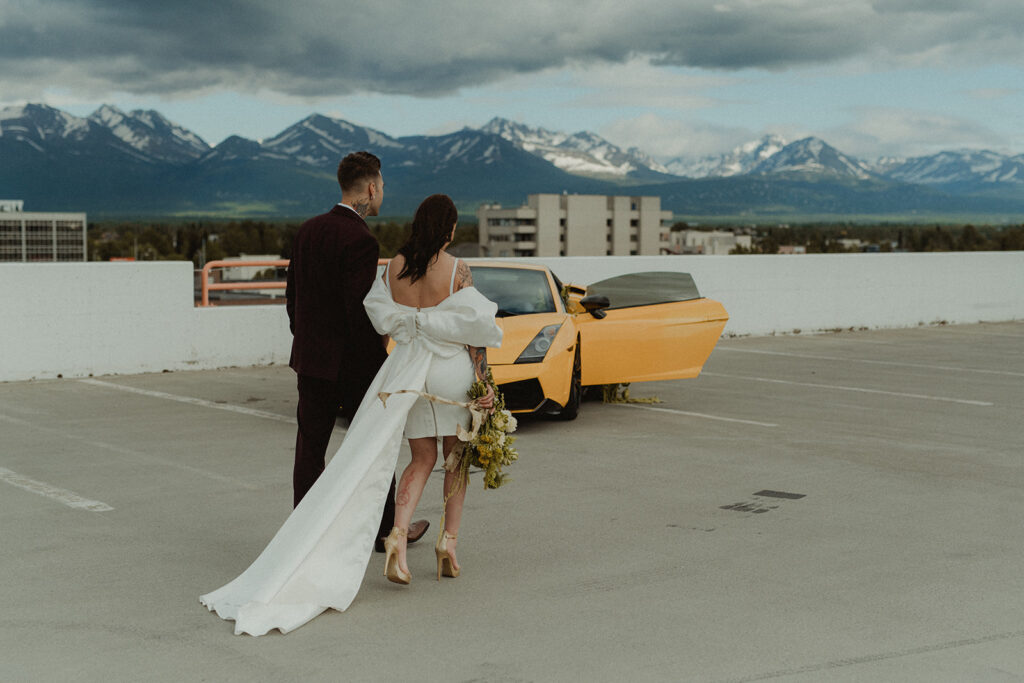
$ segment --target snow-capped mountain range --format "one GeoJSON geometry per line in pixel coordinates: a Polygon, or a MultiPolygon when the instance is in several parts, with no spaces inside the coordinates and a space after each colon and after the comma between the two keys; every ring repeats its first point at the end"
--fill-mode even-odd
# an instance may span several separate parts
{"type": "Polygon", "coordinates": [[[759,140],[749,142],[735,148],[730,152],[724,154],[707,156],[696,160],[680,157],[669,160],[665,165],[668,171],[674,175],[697,178],[708,177],[727,177],[751,173],[757,165],[779,152],[786,146],[786,141],[779,136],[772,134],[765,136],[759,140]]]}
{"type": "Polygon", "coordinates": [[[80,118],[59,110],[42,105],[29,104],[24,106],[10,107],[0,110],[0,137],[11,142],[22,143],[42,154],[55,145],[65,145],[86,146],[90,144],[111,145],[126,151],[131,149],[131,145],[126,145],[105,126],[90,119],[80,118]]]}
{"type": "Polygon", "coordinates": [[[635,147],[624,150],[595,134],[583,131],[570,134],[531,127],[505,119],[495,117],[480,130],[498,135],[527,151],[548,161],[558,168],[570,173],[585,175],[623,177],[645,170],[668,175],[669,170],[635,147]]]}
{"type": "Polygon", "coordinates": [[[829,173],[841,176],[865,179],[872,177],[872,173],[864,163],[850,157],[832,147],[819,138],[809,137],[787,145],[777,152],[765,158],[752,169],[751,173],[764,174],[794,172],[799,173],[829,173]]]}
{"type": "Polygon", "coordinates": [[[163,161],[174,163],[197,159],[209,149],[209,145],[195,133],[169,121],[156,111],[134,110],[129,115],[110,105],[103,105],[87,118],[108,129],[121,141],[145,155],[163,161]]]}
{"type": "MultiPolygon", "coordinates": [[[[118,201],[133,191],[142,205],[150,183],[180,184],[195,202],[245,203],[288,187],[292,195],[331,196],[336,162],[350,150],[371,149],[383,159],[389,175],[411,198],[414,193],[445,191],[472,201],[489,198],[515,202],[534,192],[620,193],[623,185],[678,198],[687,194],[667,187],[694,180],[767,179],[806,183],[863,182],[926,185],[954,195],[993,190],[1015,202],[1024,181],[1024,155],[1011,156],[989,151],[959,150],[906,159],[883,158],[870,163],[850,157],[815,136],[791,142],[772,134],[720,155],[694,159],[675,158],[661,162],[640,150],[621,148],[591,132],[563,133],[495,117],[479,129],[468,128],[445,135],[392,137],[383,132],[319,114],[309,116],[268,139],[258,142],[233,135],[213,148],[199,136],[153,111],[125,112],[106,104],[84,119],[45,105],[29,104],[0,110],[0,195],[48,197],[52,193],[70,201],[69,194],[105,201],[96,195],[119,188],[118,201]],[[316,190],[308,190],[311,176],[317,178],[316,190]]],[[[728,193],[730,203],[742,201],[741,193],[728,193]]]]}
{"type": "Polygon", "coordinates": [[[723,178],[747,175],[764,175],[780,173],[819,174],[860,179],[881,178],[919,184],[947,185],[958,183],[1024,183],[1024,155],[1008,156],[989,151],[966,150],[941,152],[937,154],[906,159],[887,157],[869,163],[845,154],[819,138],[811,137],[791,142],[773,133],[744,144],[724,154],[707,156],[697,159],[678,157],[660,163],[651,156],[636,148],[624,150],[592,133],[582,132],[570,134],[532,127],[495,117],[480,130],[498,135],[570,173],[625,177],[646,171],[686,178],[723,178]]]}
{"type": "Polygon", "coordinates": [[[879,160],[874,167],[876,172],[889,178],[911,183],[938,184],[975,183],[997,184],[1006,183],[1024,183],[1024,154],[1011,157],[984,150],[962,150],[958,151],[946,151],[930,156],[905,159],[888,158],[879,160]]]}
{"type": "Polygon", "coordinates": [[[0,110],[0,137],[26,144],[42,153],[56,146],[76,145],[82,153],[91,146],[107,147],[127,154],[141,161],[179,163],[197,159],[210,149],[208,144],[195,134],[169,121],[157,112],[137,110],[128,114],[106,104],[84,119],[44,105],[29,104],[0,110]]]}
{"type": "Polygon", "coordinates": [[[368,128],[363,128],[339,119],[334,119],[315,113],[264,142],[262,146],[268,151],[292,158],[313,166],[325,166],[336,165],[342,156],[352,149],[353,145],[362,149],[377,149],[383,155],[388,150],[400,148],[401,144],[385,134],[368,128]]]}
{"type": "MultiPolygon", "coordinates": [[[[945,151],[932,155],[907,159],[887,157],[868,163],[846,155],[819,138],[811,137],[789,143],[774,133],[742,145],[726,153],[697,159],[673,158],[663,164],[637,148],[623,149],[589,131],[565,133],[527,125],[496,117],[479,129],[468,128],[445,136],[413,136],[397,139],[379,131],[315,113],[261,143],[234,136],[222,142],[219,157],[273,158],[294,161],[314,167],[331,167],[351,148],[376,149],[381,156],[398,153],[404,157],[427,155],[444,164],[480,145],[479,133],[494,135],[568,173],[576,175],[612,178],[651,174],[693,178],[720,178],[751,174],[794,173],[824,173],[863,179],[877,177],[922,184],[981,183],[1024,183],[1024,155],[1010,156],[982,150],[945,151]],[[446,140],[449,144],[439,155],[435,143],[446,140]]],[[[0,136],[25,143],[40,152],[60,140],[76,143],[95,142],[133,154],[138,160],[178,164],[202,159],[215,151],[202,138],[152,110],[125,112],[106,104],[84,119],[44,105],[31,104],[0,110],[0,136]]],[[[497,157],[493,140],[478,150],[484,163],[497,157]]],[[[418,165],[412,158],[402,158],[402,166],[418,165]]]]}

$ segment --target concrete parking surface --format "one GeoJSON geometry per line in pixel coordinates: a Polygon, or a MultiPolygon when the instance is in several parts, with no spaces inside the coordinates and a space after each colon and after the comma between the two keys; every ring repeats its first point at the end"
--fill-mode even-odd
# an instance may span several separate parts
{"type": "MultiPolygon", "coordinates": [[[[634,385],[632,395],[660,397],[658,405],[585,403],[576,422],[522,421],[512,483],[488,493],[473,479],[459,545],[462,577],[437,583],[430,540],[410,548],[411,587],[392,585],[381,576],[383,556],[373,555],[360,595],[346,613],[329,612],[289,635],[242,636],[198,603],[198,597],[237,576],[260,551],[290,510],[295,378],[286,366],[0,384],[0,680],[5,681],[1007,681],[1024,679],[1024,322],[722,340],[699,379],[634,385]]],[[[434,475],[418,511],[438,525],[440,477],[434,475]]]]}

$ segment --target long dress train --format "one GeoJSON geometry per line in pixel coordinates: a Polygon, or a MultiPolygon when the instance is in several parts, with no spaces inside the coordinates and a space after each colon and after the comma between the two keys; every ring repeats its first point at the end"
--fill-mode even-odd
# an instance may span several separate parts
{"type": "Polygon", "coordinates": [[[502,332],[495,322],[496,305],[472,287],[459,290],[434,307],[417,310],[395,304],[384,280],[377,279],[363,303],[378,333],[389,334],[397,343],[364,397],[342,443],[322,474],[256,560],[241,575],[221,588],[200,597],[201,602],[224,619],[235,620],[235,634],[263,635],[274,627],[285,633],[301,626],[328,608],[344,611],[354,599],[367,568],[385,500],[397,460],[407,413],[417,398],[415,394],[396,394],[387,399],[386,407],[378,398],[378,392],[395,392],[405,389],[423,390],[432,359],[466,352],[466,345],[481,347],[501,345],[502,332]]]}

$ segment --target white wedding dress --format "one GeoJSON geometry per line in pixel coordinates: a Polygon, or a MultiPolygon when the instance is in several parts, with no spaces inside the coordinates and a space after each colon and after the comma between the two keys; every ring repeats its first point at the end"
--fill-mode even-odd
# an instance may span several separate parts
{"type": "Polygon", "coordinates": [[[253,564],[229,584],[200,597],[201,602],[224,619],[235,621],[235,634],[262,635],[277,627],[284,634],[302,625],[329,608],[343,611],[351,604],[363,580],[387,494],[394,473],[407,415],[418,396],[410,393],[392,395],[384,406],[377,394],[408,389],[423,390],[432,362],[467,353],[466,346],[495,347],[501,344],[502,332],[495,321],[496,305],[470,286],[459,290],[434,307],[419,310],[395,303],[385,282],[378,277],[363,303],[377,332],[391,335],[396,344],[366,393],[340,447],[319,478],[253,564]]]}

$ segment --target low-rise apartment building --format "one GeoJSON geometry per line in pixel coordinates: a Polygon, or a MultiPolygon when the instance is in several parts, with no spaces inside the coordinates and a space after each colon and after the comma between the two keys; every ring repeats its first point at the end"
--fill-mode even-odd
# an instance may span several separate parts
{"type": "Polygon", "coordinates": [[[550,256],[658,255],[669,251],[672,211],[662,211],[660,197],[645,197],[561,194],[529,194],[526,205],[506,209],[498,204],[483,204],[478,208],[479,238],[482,254],[486,257],[550,256]]]}
{"type": "Polygon", "coordinates": [[[752,242],[752,237],[748,234],[737,234],[731,231],[718,231],[681,230],[671,233],[671,249],[673,253],[682,254],[727,255],[737,246],[750,249],[752,242]]]}
{"type": "Polygon", "coordinates": [[[22,200],[0,200],[0,262],[87,261],[86,213],[62,213],[24,212],[22,200]]]}

